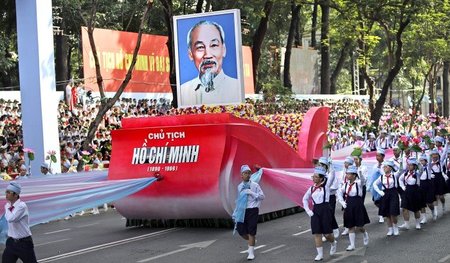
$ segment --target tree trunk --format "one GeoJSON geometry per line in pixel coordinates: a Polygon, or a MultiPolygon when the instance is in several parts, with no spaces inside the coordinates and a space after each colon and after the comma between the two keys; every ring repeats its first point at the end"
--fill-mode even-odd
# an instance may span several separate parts
{"type": "Polygon", "coordinates": [[[329,5],[331,0],[324,0],[320,2],[322,14],[321,19],[321,41],[320,45],[321,59],[321,94],[330,94],[330,52],[329,54],[330,48],[330,42],[328,34],[329,34],[329,21],[330,9],[329,5]]]}
{"type": "Polygon", "coordinates": [[[450,65],[450,61],[444,61],[443,68],[443,82],[442,80],[443,86],[443,116],[445,117],[449,117],[449,81],[450,65]]]}
{"type": "Polygon", "coordinates": [[[255,92],[257,94],[261,91],[261,87],[258,83],[258,66],[261,55],[261,49],[264,38],[267,30],[269,19],[270,14],[273,6],[273,1],[267,0],[264,6],[263,15],[260,21],[257,29],[253,37],[252,54],[252,58],[254,78],[254,82],[256,87],[255,92]]]}
{"type": "Polygon", "coordinates": [[[351,42],[347,40],[342,48],[340,54],[337,64],[331,75],[330,82],[330,92],[331,94],[335,94],[337,93],[337,89],[336,85],[338,77],[343,67],[347,56],[348,56],[351,46],[351,42]]]}
{"type": "Polygon", "coordinates": [[[429,107],[429,113],[435,113],[435,98],[434,81],[434,76],[433,78],[432,74],[429,74],[426,79],[428,80],[429,96],[429,102],[430,100],[429,107]]]}
{"type": "Polygon", "coordinates": [[[177,87],[175,67],[175,61],[173,41],[173,4],[172,0],[160,0],[164,8],[164,16],[167,29],[168,40],[166,44],[168,48],[169,57],[170,61],[170,73],[169,78],[173,97],[172,104],[173,107],[176,108],[178,107],[177,96],[177,87]]]}
{"type": "Polygon", "coordinates": [[[311,40],[310,47],[315,48],[316,48],[317,45],[316,40],[317,20],[318,12],[318,0],[314,0],[312,16],[311,35],[311,40]]]}
{"type": "Polygon", "coordinates": [[[291,9],[292,13],[290,26],[287,40],[284,64],[283,80],[284,86],[292,90],[292,84],[290,74],[290,68],[291,58],[292,46],[294,41],[294,37],[296,34],[296,28],[298,27],[299,15],[300,13],[301,5],[296,5],[294,0],[291,3],[291,9]]]}
{"type": "Polygon", "coordinates": [[[398,29],[396,35],[396,44],[395,59],[394,66],[390,69],[386,79],[383,84],[380,96],[379,97],[375,104],[375,108],[371,113],[371,121],[372,119],[377,127],[380,119],[382,115],[383,109],[387,96],[390,87],[393,81],[399,72],[403,64],[402,53],[403,43],[401,38],[404,31],[411,21],[409,17],[402,21],[401,21],[398,29]]]}
{"type": "MultiPolygon", "coordinates": [[[[104,116],[107,112],[115,103],[118,100],[131,79],[133,70],[136,62],[141,43],[143,29],[148,22],[149,12],[153,5],[153,1],[148,1],[144,13],[142,17],[135,48],[133,52],[133,56],[129,67],[126,75],[120,86],[117,91],[111,99],[106,99],[102,97],[100,106],[99,111],[96,116],[93,122],[90,124],[87,136],[82,145],[82,149],[88,149],[91,142],[94,139],[96,131],[104,116]]],[[[95,59],[97,57],[96,64],[95,62],[97,76],[97,80],[102,80],[95,42],[93,37],[94,25],[92,21],[88,23],[88,33],[92,51],[95,59]]],[[[102,82],[98,83],[100,92],[104,94],[103,86],[102,82]]],[[[91,15],[95,16],[96,11],[94,9],[91,15]]],[[[84,163],[81,160],[80,163],[84,163]]]]}
{"type": "Polygon", "coordinates": [[[198,0],[197,2],[196,9],[196,13],[202,13],[203,5],[204,1],[202,0],[198,0]]]}
{"type": "Polygon", "coordinates": [[[67,66],[68,66],[67,58],[68,50],[68,45],[67,36],[61,35],[55,35],[55,75],[57,84],[55,89],[58,91],[63,91],[67,83],[66,81],[69,79],[68,70],[67,66]]]}

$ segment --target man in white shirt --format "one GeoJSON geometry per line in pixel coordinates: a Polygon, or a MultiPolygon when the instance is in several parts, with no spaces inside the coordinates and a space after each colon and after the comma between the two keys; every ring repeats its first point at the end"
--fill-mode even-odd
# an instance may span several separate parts
{"type": "Polygon", "coordinates": [[[5,218],[8,223],[8,238],[6,242],[6,246],[2,256],[2,263],[15,263],[19,258],[25,263],[33,263],[37,262],[34,250],[33,242],[29,225],[29,217],[27,205],[22,201],[20,200],[21,186],[16,182],[10,182],[6,189],[6,200],[8,201],[5,205],[5,218]]]}

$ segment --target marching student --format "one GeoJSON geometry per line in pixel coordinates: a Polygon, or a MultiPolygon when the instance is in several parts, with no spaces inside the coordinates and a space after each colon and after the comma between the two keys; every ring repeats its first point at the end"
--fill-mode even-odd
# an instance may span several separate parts
{"type": "Polygon", "coordinates": [[[303,203],[303,207],[308,215],[311,219],[311,230],[314,237],[317,254],[314,260],[319,261],[323,259],[323,246],[322,235],[325,235],[326,239],[331,243],[330,255],[334,255],[337,247],[337,242],[333,234],[332,222],[333,218],[332,210],[329,203],[330,191],[329,186],[326,181],[326,171],[324,167],[319,166],[314,169],[314,172],[312,179],[314,184],[307,191],[303,197],[302,201],[303,203]],[[313,205],[311,211],[310,207],[310,201],[313,205]]]}
{"type": "Polygon", "coordinates": [[[240,169],[242,181],[238,186],[238,194],[246,195],[247,199],[245,213],[243,222],[237,222],[236,229],[241,237],[247,241],[248,245],[248,255],[247,259],[252,261],[255,257],[254,252],[254,248],[256,240],[257,226],[258,221],[259,209],[261,202],[265,197],[265,196],[261,188],[257,183],[250,180],[251,175],[252,173],[250,167],[247,165],[242,165],[240,169]]]}
{"type": "Polygon", "coordinates": [[[354,165],[357,167],[358,171],[358,177],[361,182],[363,191],[363,195],[362,196],[363,200],[365,200],[366,192],[366,185],[368,178],[368,170],[366,166],[362,164],[362,156],[360,155],[356,156],[354,156],[354,165]]]}
{"type": "MultiPolygon", "coordinates": [[[[340,182],[338,191],[339,193],[339,190],[347,181],[348,180],[346,175],[348,167],[354,165],[354,161],[353,157],[349,156],[345,158],[344,162],[344,166],[342,176],[342,178],[340,178],[340,182]]],[[[349,230],[348,228],[344,226],[344,231],[340,234],[344,236],[345,236],[349,234],[349,230]]]]}
{"type": "MultiPolygon", "coordinates": [[[[318,164],[326,170],[326,183],[330,189],[329,194],[329,203],[332,210],[332,222],[333,234],[335,238],[339,238],[339,227],[337,223],[337,221],[335,217],[336,199],[336,194],[337,190],[339,187],[339,180],[336,176],[334,169],[332,169],[331,164],[331,163],[327,157],[320,157],[319,160],[318,164]]],[[[327,240],[324,236],[323,241],[327,240]]]]}
{"type": "Polygon", "coordinates": [[[432,213],[433,219],[436,220],[437,218],[437,209],[435,213],[434,201],[436,201],[436,197],[434,191],[434,179],[433,181],[434,176],[431,172],[428,163],[428,157],[426,154],[422,154],[419,159],[421,165],[419,170],[420,182],[420,189],[422,196],[422,205],[421,211],[422,215],[422,219],[420,223],[423,224],[427,223],[426,212],[426,207],[428,206],[432,213]]]}
{"type": "Polygon", "coordinates": [[[390,144],[389,139],[387,135],[387,131],[382,129],[378,137],[375,142],[375,145],[377,149],[384,149],[384,150],[388,149],[390,144]]]}
{"type": "Polygon", "coordinates": [[[437,218],[437,209],[438,201],[440,201],[442,205],[442,213],[446,212],[445,211],[445,198],[444,196],[446,192],[446,182],[448,179],[447,175],[445,174],[438,150],[434,149],[430,151],[431,161],[429,165],[430,165],[430,170],[431,172],[434,176],[434,189],[436,197],[435,205],[435,209],[434,213],[437,218]]]}
{"type": "MultiPolygon", "coordinates": [[[[377,162],[374,166],[371,173],[368,178],[367,183],[366,181],[367,189],[367,190],[371,192],[372,196],[372,200],[374,203],[378,208],[380,207],[381,197],[375,189],[374,190],[373,184],[382,174],[383,173],[382,168],[382,163],[384,162],[385,152],[383,149],[378,149],[376,154],[376,158],[377,162]]],[[[384,223],[384,218],[380,213],[379,216],[379,223],[384,223]]]]}
{"type": "MultiPolygon", "coordinates": [[[[450,149],[447,149],[446,153],[446,157],[443,162],[445,170],[445,175],[446,173],[447,177],[450,177],[450,149]]],[[[447,185],[447,192],[450,193],[450,180],[448,180],[446,181],[447,185]]]]}
{"type": "Polygon", "coordinates": [[[419,186],[420,184],[420,179],[417,171],[418,163],[415,158],[410,158],[408,161],[408,170],[400,175],[399,184],[403,191],[401,197],[401,205],[403,216],[404,222],[399,228],[409,230],[409,218],[410,220],[409,211],[413,212],[416,220],[416,229],[421,229],[420,220],[421,199],[422,199],[419,186]]]}
{"type": "Polygon", "coordinates": [[[344,209],[343,218],[344,216],[344,225],[349,231],[349,238],[350,244],[346,250],[351,251],[355,249],[355,239],[356,235],[355,233],[356,229],[363,234],[363,243],[367,246],[369,242],[369,236],[367,232],[364,228],[364,225],[370,223],[367,211],[364,205],[364,201],[362,197],[363,193],[361,180],[357,178],[358,172],[358,168],[355,166],[350,166],[347,170],[346,175],[347,181],[342,185],[338,191],[337,197],[339,201],[344,209]]]}
{"type": "Polygon", "coordinates": [[[400,213],[400,208],[399,197],[397,189],[397,179],[394,174],[395,172],[395,164],[391,161],[387,161],[383,163],[384,176],[383,173],[378,179],[373,182],[373,187],[377,193],[381,195],[379,210],[379,214],[387,219],[388,231],[386,236],[399,236],[399,230],[397,224],[397,218],[400,213]],[[377,186],[381,183],[382,189],[377,186]]]}

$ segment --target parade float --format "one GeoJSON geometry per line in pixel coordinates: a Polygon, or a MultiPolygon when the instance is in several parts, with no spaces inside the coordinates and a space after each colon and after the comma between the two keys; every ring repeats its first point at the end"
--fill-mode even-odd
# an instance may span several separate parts
{"type": "Polygon", "coordinates": [[[218,111],[223,113],[198,113],[188,109],[170,116],[122,119],[122,128],[112,132],[112,155],[108,178],[112,180],[157,177],[159,181],[136,193],[114,202],[117,211],[127,218],[127,225],[147,225],[156,226],[189,225],[216,226],[230,223],[237,194],[237,186],[241,180],[239,169],[242,164],[258,165],[265,168],[260,184],[267,197],[260,209],[261,218],[269,219],[300,210],[299,205],[301,197],[310,184],[310,172],[313,166],[313,158],[322,156],[328,125],[329,108],[324,107],[311,109],[301,118],[301,129],[293,132],[287,122],[280,128],[282,116],[254,116],[245,109],[235,110],[227,113],[225,109],[218,111]],[[294,141],[297,145],[289,145],[294,141]]]}

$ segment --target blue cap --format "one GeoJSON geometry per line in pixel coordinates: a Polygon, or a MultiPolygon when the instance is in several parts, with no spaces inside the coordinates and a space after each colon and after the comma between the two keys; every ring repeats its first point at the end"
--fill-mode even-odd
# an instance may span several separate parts
{"type": "Polygon", "coordinates": [[[435,142],[439,142],[443,144],[445,143],[445,139],[444,138],[440,136],[437,136],[434,138],[435,142]]]}
{"type": "Polygon", "coordinates": [[[382,164],[385,166],[390,166],[394,172],[395,170],[396,172],[396,166],[393,161],[384,161],[382,164]]]}
{"type": "Polygon", "coordinates": [[[247,165],[242,165],[240,169],[241,174],[242,173],[247,171],[251,171],[250,167],[247,165]]]}
{"type": "Polygon", "coordinates": [[[11,191],[19,195],[21,192],[21,187],[19,183],[15,182],[10,182],[6,189],[7,190],[11,191]]]}
{"type": "Polygon", "coordinates": [[[354,163],[354,158],[350,156],[349,156],[345,158],[345,163],[347,163],[351,165],[355,164],[354,163]]]}
{"type": "Polygon", "coordinates": [[[347,169],[346,173],[358,174],[356,173],[358,173],[358,169],[357,167],[352,165],[353,166],[349,166],[347,169]]]}
{"type": "Polygon", "coordinates": [[[319,159],[319,163],[324,164],[328,166],[329,164],[328,158],[326,157],[320,157],[319,159]]]}
{"type": "Polygon", "coordinates": [[[326,169],[322,167],[318,166],[316,168],[315,166],[314,173],[317,174],[324,176],[326,175],[326,169]]]}
{"type": "Polygon", "coordinates": [[[428,158],[426,154],[422,154],[419,158],[419,161],[424,160],[428,162],[428,158]]]}
{"type": "Polygon", "coordinates": [[[436,154],[440,155],[438,150],[436,149],[432,149],[434,150],[431,150],[429,154],[431,155],[436,154]]]}
{"type": "Polygon", "coordinates": [[[418,165],[418,162],[416,158],[409,158],[408,160],[408,164],[413,164],[418,165]]]}

